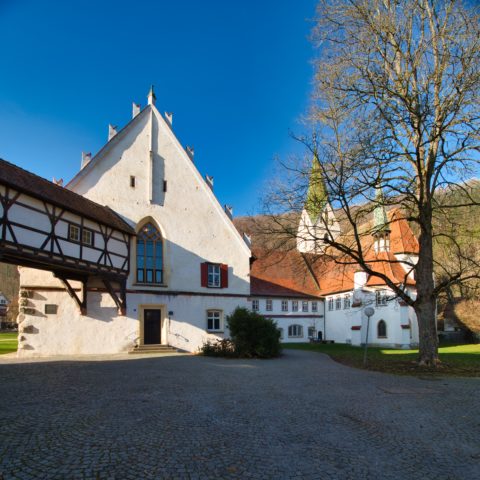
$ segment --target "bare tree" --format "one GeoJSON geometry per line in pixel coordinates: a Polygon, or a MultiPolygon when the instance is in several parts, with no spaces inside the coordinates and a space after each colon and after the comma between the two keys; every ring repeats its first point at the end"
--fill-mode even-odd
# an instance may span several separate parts
{"type": "MultiPolygon", "coordinates": [[[[464,240],[470,235],[467,227],[462,230],[460,240],[458,229],[445,227],[442,217],[452,219],[451,213],[460,208],[478,208],[480,201],[478,193],[467,180],[478,174],[480,139],[480,32],[478,11],[457,1],[413,0],[319,0],[313,38],[320,54],[316,62],[315,89],[311,119],[314,134],[300,138],[314,159],[313,169],[307,168],[305,161],[297,163],[285,162],[289,178],[266,196],[269,224],[288,237],[293,231],[287,212],[309,210],[323,222],[323,228],[308,230],[308,235],[325,246],[323,251],[340,263],[357,263],[369,274],[382,278],[398,297],[415,309],[419,324],[420,364],[435,365],[439,361],[435,318],[436,298],[448,288],[479,277],[479,258],[472,243],[464,240]],[[406,219],[413,225],[419,244],[418,261],[404,257],[401,263],[415,276],[417,293],[415,298],[406,291],[405,284],[397,284],[376,269],[369,257],[372,246],[366,239],[378,234],[378,223],[368,224],[365,219],[374,212],[393,205],[400,206],[406,219]],[[441,274],[434,279],[434,242],[450,251],[450,261],[436,265],[441,274]],[[343,230],[340,236],[326,213],[327,197],[343,230]]],[[[384,228],[388,231],[389,218],[384,217],[384,228]]]]}

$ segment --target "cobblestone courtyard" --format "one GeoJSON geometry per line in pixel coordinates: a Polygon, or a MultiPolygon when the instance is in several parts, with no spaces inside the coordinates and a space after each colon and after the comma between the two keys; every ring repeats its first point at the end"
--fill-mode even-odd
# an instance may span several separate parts
{"type": "Polygon", "coordinates": [[[433,380],[398,377],[356,370],[337,364],[321,354],[287,350],[281,359],[268,361],[239,361],[186,356],[135,358],[120,357],[98,361],[21,362],[5,358],[0,360],[0,479],[71,479],[269,478],[324,479],[480,479],[480,381],[476,379],[451,379],[433,380]]]}

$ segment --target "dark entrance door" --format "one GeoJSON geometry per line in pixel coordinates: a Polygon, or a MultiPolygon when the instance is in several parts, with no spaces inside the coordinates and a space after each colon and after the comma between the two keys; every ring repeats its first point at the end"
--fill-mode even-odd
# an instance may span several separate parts
{"type": "Polygon", "coordinates": [[[144,344],[161,344],[161,310],[157,309],[144,309],[144,344]]]}

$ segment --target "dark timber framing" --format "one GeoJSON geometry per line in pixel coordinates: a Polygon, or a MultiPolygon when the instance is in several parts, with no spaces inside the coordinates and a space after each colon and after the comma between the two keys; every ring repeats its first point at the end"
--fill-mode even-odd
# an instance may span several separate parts
{"type": "Polygon", "coordinates": [[[135,234],[134,230],[110,209],[90,201],[74,193],[0,159],[0,261],[32,268],[50,271],[61,281],[68,293],[77,304],[82,314],[86,314],[87,300],[87,284],[90,278],[100,278],[116,305],[121,315],[126,315],[126,281],[130,267],[130,236],[135,234]],[[80,231],[79,242],[69,238],[69,224],[79,225],[80,231]],[[83,243],[82,230],[87,229],[92,232],[92,244],[83,243]],[[82,285],[82,299],[77,293],[78,289],[72,287],[69,281],[79,281],[82,285]],[[114,283],[119,285],[119,295],[113,287],[114,283]]]}

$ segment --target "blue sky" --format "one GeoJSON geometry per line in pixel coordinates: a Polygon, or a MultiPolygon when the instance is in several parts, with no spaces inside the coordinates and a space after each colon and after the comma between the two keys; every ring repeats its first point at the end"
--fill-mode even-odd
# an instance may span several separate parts
{"type": "Polygon", "coordinates": [[[315,11],[315,0],[256,0],[114,1],[84,1],[80,2],[19,0],[0,0],[0,157],[49,179],[54,176],[68,180],[79,170],[81,151],[97,152],[106,142],[109,123],[122,127],[130,120],[132,100],[145,105],[150,83],[155,85],[159,111],[174,111],[174,130],[181,142],[195,147],[195,161],[201,173],[215,176],[215,191],[221,203],[233,204],[235,215],[255,213],[262,187],[271,177],[275,156],[285,157],[300,148],[289,137],[289,131],[300,132],[302,128],[300,118],[307,111],[313,72],[312,65],[313,51],[308,39],[315,11]]]}

